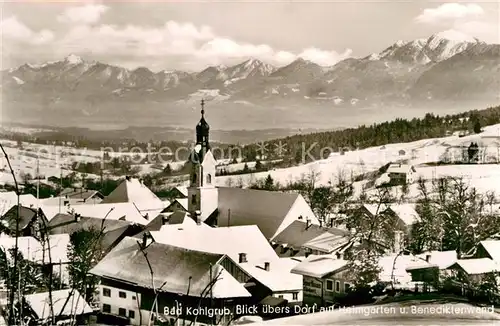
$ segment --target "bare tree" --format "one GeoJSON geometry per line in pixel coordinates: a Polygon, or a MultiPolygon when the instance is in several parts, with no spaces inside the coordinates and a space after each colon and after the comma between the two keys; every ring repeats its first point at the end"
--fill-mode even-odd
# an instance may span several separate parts
{"type": "MultiPolygon", "coordinates": [[[[20,212],[20,195],[21,195],[17,181],[16,176],[11,164],[9,157],[4,148],[0,143],[0,148],[4,155],[14,182],[16,197],[17,195],[17,215],[15,219],[15,242],[14,253],[13,272],[15,276],[18,272],[17,268],[18,260],[18,247],[19,245],[18,240],[19,236],[20,212]]],[[[9,298],[8,309],[9,313],[8,318],[8,323],[11,325],[16,325],[18,321],[16,320],[14,308],[15,306],[15,293],[14,289],[10,289],[9,298]]],[[[19,298],[19,292],[18,295],[19,298]]]]}

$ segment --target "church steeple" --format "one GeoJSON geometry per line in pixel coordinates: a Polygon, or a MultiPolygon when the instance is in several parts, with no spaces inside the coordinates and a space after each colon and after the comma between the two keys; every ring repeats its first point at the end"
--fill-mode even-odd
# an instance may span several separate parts
{"type": "Polygon", "coordinates": [[[204,108],[205,104],[205,102],[203,98],[201,101],[201,118],[199,122],[196,127],[196,145],[200,145],[203,150],[205,153],[210,149],[209,140],[209,132],[210,128],[204,117],[205,112],[204,108]]]}

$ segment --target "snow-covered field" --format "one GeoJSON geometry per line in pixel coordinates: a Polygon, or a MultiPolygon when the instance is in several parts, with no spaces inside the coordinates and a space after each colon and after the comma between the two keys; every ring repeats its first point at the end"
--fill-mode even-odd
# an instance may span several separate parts
{"type": "MultiPolygon", "coordinates": [[[[445,176],[463,177],[481,192],[494,191],[500,195],[500,164],[451,165],[432,167],[425,164],[431,162],[462,157],[468,146],[473,142],[477,143],[480,147],[479,155],[482,162],[490,162],[497,161],[500,154],[500,124],[492,126],[485,127],[482,133],[463,137],[456,135],[442,138],[421,140],[416,142],[392,144],[347,152],[343,155],[336,153],[325,159],[303,165],[264,172],[230,176],[221,176],[216,178],[217,185],[224,186],[230,184],[247,186],[270,175],[277,182],[284,184],[298,179],[312,171],[319,173],[318,185],[325,185],[331,181],[335,181],[339,173],[348,176],[374,171],[390,162],[406,162],[416,168],[415,180],[420,176],[428,180],[445,176]]],[[[12,162],[13,167],[18,177],[21,172],[36,175],[37,157],[41,175],[47,177],[60,175],[62,166],[64,175],[70,172],[64,168],[68,167],[74,162],[99,162],[103,155],[102,151],[79,149],[68,147],[23,143],[22,149],[18,148],[15,142],[6,140],[0,140],[5,148],[12,162]]],[[[12,179],[7,168],[6,160],[2,157],[0,163],[0,183],[11,183],[12,179]]],[[[158,166],[150,164],[137,165],[141,170],[140,174],[152,173],[160,171],[158,166]]],[[[222,162],[227,171],[241,170],[245,163],[229,164],[222,162]]],[[[120,152],[116,153],[110,152],[110,157],[141,155],[137,153],[120,152]]],[[[410,198],[419,194],[416,185],[410,185],[410,198]]],[[[173,170],[180,168],[184,162],[169,163],[173,170]]],[[[364,182],[357,182],[354,187],[359,191],[364,182]]],[[[249,168],[254,168],[254,161],[247,164],[249,168]]],[[[148,153],[144,153],[140,156],[145,157],[148,153]]]]}
{"type": "MultiPolygon", "coordinates": [[[[493,191],[500,195],[500,164],[449,165],[434,167],[425,166],[426,163],[455,158],[461,158],[463,153],[472,142],[478,143],[480,147],[479,156],[486,162],[491,162],[499,157],[500,147],[500,124],[486,127],[481,134],[460,137],[457,135],[441,138],[420,140],[415,142],[391,144],[354,151],[347,152],[343,155],[335,153],[328,158],[303,165],[284,169],[277,169],[272,171],[232,176],[219,176],[216,181],[219,186],[225,186],[231,183],[246,186],[269,175],[277,182],[285,184],[313,171],[320,174],[318,184],[325,185],[331,181],[335,181],[340,172],[348,177],[352,174],[356,175],[376,170],[388,163],[405,161],[417,169],[415,180],[420,176],[428,180],[442,176],[462,177],[470,181],[470,185],[475,187],[482,192],[493,191]]],[[[411,185],[409,197],[418,194],[416,185],[411,185]]],[[[357,184],[357,188],[361,188],[362,182],[357,184]]]]}
{"type": "Polygon", "coordinates": [[[313,307],[308,307],[310,313],[302,315],[284,318],[275,319],[265,322],[251,324],[256,326],[273,325],[294,325],[298,326],[321,325],[325,326],[332,325],[473,325],[500,325],[500,315],[494,312],[491,307],[478,307],[463,303],[446,303],[442,304],[436,303],[408,302],[406,301],[401,303],[394,303],[382,305],[370,305],[319,312],[320,309],[312,310],[313,307]]]}

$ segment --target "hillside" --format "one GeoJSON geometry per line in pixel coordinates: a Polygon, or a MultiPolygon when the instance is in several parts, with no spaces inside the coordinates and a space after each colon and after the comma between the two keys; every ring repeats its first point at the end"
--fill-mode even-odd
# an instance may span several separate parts
{"type": "Polygon", "coordinates": [[[330,119],[329,127],[354,120],[358,123],[384,108],[398,109],[397,116],[406,117],[411,107],[413,115],[420,108],[445,111],[452,108],[456,111],[472,104],[479,106],[498,104],[499,100],[500,45],[488,44],[467,36],[438,33],[426,39],[396,42],[381,52],[358,58],[348,58],[331,67],[323,67],[303,59],[298,59],[283,67],[276,67],[252,58],[233,66],[211,66],[199,72],[165,71],[153,72],[146,68],[128,69],[71,55],[59,61],[36,65],[27,63],[19,67],[2,72],[2,99],[5,119],[31,121],[56,125],[88,125],[94,123],[123,123],[127,125],[185,125],[193,116],[201,98],[207,99],[213,116],[222,117],[212,123],[239,128],[274,127],[302,122],[302,126],[323,123],[330,119]],[[270,118],[263,121],[263,114],[270,118]]]}

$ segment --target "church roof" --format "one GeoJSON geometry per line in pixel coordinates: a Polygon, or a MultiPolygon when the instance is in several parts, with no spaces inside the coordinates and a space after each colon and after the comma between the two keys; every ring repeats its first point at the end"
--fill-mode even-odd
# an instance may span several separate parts
{"type": "Polygon", "coordinates": [[[245,225],[257,225],[266,238],[270,239],[277,232],[300,195],[295,193],[286,193],[280,192],[238,188],[220,187],[218,191],[219,226],[225,226],[229,224],[232,226],[245,225]]]}
{"type": "Polygon", "coordinates": [[[133,203],[137,206],[139,210],[156,209],[165,208],[166,203],[161,200],[146,186],[137,179],[135,178],[127,178],[101,202],[102,204],[111,203],[133,203]]]}

